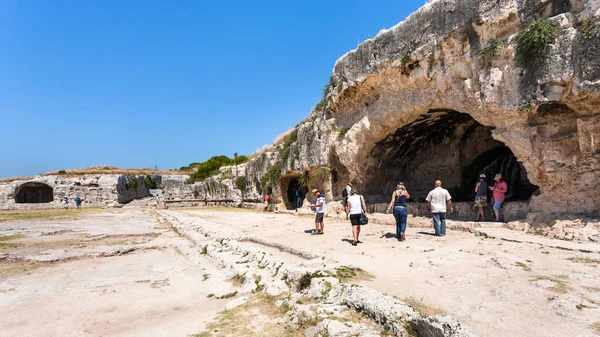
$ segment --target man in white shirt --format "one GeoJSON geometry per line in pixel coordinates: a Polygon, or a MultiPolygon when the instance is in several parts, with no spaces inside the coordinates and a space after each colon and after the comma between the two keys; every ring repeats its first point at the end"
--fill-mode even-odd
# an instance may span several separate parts
{"type": "Polygon", "coordinates": [[[316,216],[315,221],[316,227],[314,235],[320,234],[324,234],[324,216],[326,208],[325,196],[321,194],[319,190],[313,188],[312,192],[317,199],[315,204],[310,207],[315,209],[316,216]]]}
{"type": "Polygon", "coordinates": [[[435,185],[435,189],[431,190],[426,198],[427,202],[427,208],[431,210],[434,224],[435,236],[441,236],[446,235],[446,213],[448,208],[450,213],[454,212],[453,211],[451,197],[449,193],[446,189],[442,188],[442,183],[440,180],[436,180],[435,185]]]}

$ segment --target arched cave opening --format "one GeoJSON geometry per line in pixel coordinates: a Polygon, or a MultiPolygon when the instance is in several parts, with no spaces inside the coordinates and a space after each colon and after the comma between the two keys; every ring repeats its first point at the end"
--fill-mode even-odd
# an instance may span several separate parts
{"type": "Polygon", "coordinates": [[[289,173],[282,177],[280,181],[280,185],[279,185],[283,200],[287,210],[292,210],[296,209],[296,189],[300,187],[299,180],[301,174],[297,172],[292,172],[294,173],[289,173]]]}
{"type": "Polygon", "coordinates": [[[52,202],[54,198],[53,193],[53,188],[43,183],[34,182],[30,182],[19,186],[16,193],[15,198],[15,203],[47,203],[52,202]]]}
{"type": "Polygon", "coordinates": [[[500,172],[505,178],[509,187],[506,201],[528,200],[538,188],[529,182],[525,168],[518,161],[510,149],[503,143],[492,138],[492,127],[482,125],[473,119],[470,115],[452,110],[433,110],[421,116],[413,122],[404,126],[377,143],[369,155],[368,162],[367,176],[364,180],[364,191],[372,203],[389,202],[390,197],[398,181],[403,181],[412,195],[412,201],[423,201],[438,179],[442,180],[444,187],[450,191],[454,201],[472,201],[474,197],[474,188],[480,174],[485,172],[489,184],[493,186],[493,176],[500,172]]]}

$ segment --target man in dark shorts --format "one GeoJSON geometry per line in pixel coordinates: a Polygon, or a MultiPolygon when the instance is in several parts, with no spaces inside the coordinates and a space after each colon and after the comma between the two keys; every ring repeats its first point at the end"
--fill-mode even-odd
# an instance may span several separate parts
{"type": "Polygon", "coordinates": [[[324,217],[326,206],[325,196],[321,194],[319,190],[313,188],[312,192],[317,199],[315,204],[311,205],[311,208],[314,208],[316,213],[315,224],[316,228],[313,234],[314,235],[320,234],[324,234],[324,217]]]}

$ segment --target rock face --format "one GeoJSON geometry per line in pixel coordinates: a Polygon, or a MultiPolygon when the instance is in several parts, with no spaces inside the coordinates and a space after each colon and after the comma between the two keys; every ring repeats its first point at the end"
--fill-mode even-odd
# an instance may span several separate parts
{"type": "Polygon", "coordinates": [[[368,40],[336,61],[325,100],[293,131],[294,135],[251,159],[247,166],[246,175],[253,186],[252,192],[259,192],[266,185],[260,183],[268,169],[280,163],[284,177],[270,185],[284,203],[292,204],[290,191],[303,174],[308,178],[308,189],[323,187],[330,198],[339,198],[343,186],[350,180],[372,202],[388,201],[397,181],[402,180],[417,200],[424,197],[435,179],[442,179],[459,201],[472,198],[472,191],[480,171],[490,176],[502,172],[509,185],[509,200],[529,201],[530,211],[550,214],[587,214],[600,212],[600,199],[596,196],[600,183],[600,64],[598,60],[600,3],[596,1],[439,0],[428,3],[404,21],[368,40]],[[547,19],[559,26],[556,40],[541,65],[521,67],[515,61],[516,35],[535,19],[547,19]],[[329,174],[324,180],[323,169],[329,174]]]}
{"type": "Polygon", "coordinates": [[[38,176],[28,180],[18,180],[7,183],[0,184],[0,209],[38,208],[61,207],[61,201],[67,196],[74,207],[73,199],[78,195],[81,199],[84,206],[104,207],[113,204],[124,204],[133,200],[150,196],[149,185],[153,180],[158,185],[171,183],[180,180],[182,176],[162,176],[158,175],[146,176],[130,176],[111,174],[99,174],[97,175],[84,175],[72,177],[64,177],[60,175],[50,175],[38,176]]]}

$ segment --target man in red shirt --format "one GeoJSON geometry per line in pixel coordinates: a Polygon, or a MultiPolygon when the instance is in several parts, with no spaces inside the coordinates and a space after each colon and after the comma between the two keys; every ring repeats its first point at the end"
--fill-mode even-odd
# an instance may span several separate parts
{"type": "Polygon", "coordinates": [[[493,199],[494,201],[493,208],[496,217],[496,221],[500,221],[500,210],[501,206],[505,199],[505,194],[508,191],[506,182],[502,178],[502,174],[496,174],[494,178],[495,183],[493,187],[488,187],[493,193],[493,199]]]}

